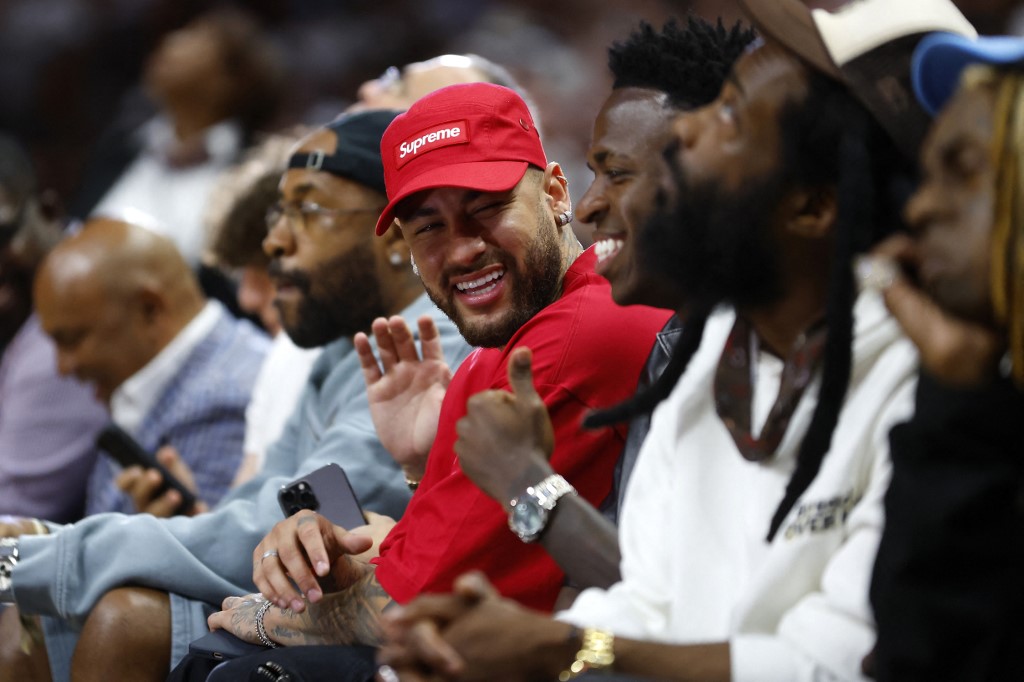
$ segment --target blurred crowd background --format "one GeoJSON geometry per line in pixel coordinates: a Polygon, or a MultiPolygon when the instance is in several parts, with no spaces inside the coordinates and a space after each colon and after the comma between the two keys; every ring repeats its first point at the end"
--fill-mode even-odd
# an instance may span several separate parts
{"type": "MultiPolygon", "coordinates": [[[[280,81],[248,85],[256,113],[249,122],[253,130],[274,130],[298,123],[317,124],[329,120],[353,101],[360,85],[389,68],[446,53],[477,53],[508,67],[534,97],[551,158],[564,163],[576,199],[590,180],[582,159],[590,134],[589,124],[609,86],[604,52],[611,41],[623,37],[641,18],[658,25],[668,17],[691,12],[732,23],[741,16],[734,0],[284,0],[251,0],[233,4],[249,13],[267,33],[267,58],[278,62],[280,81]]],[[[50,188],[71,205],[87,184],[90,161],[104,135],[121,134],[153,115],[153,90],[178,87],[217,88],[224,84],[203,82],[216,72],[205,67],[211,57],[200,44],[176,45],[164,38],[200,15],[226,3],[209,0],[0,0],[0,130],[16,137],[29,150],[43,188],[50,188]],[[161,68],[153,66],[162,52],[161,68]]],[[[963,0],[958,3],[983,33],[1015,29],[1021,4],[1015,0],[963,0]]]]}

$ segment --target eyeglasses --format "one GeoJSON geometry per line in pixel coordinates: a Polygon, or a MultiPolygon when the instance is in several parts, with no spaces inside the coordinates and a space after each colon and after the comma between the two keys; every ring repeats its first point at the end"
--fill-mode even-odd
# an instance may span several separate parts
{"type": "Polygon", "coordinates": [[[307,202],[299,204],[291,203],[284,204],[279,202],[274,204],[267,209],[265,219],[268,231],[274,228],[283,216],[291,226],[308,232],[315,226],[326,226],[330,219],[342,216],[369,213],[380,214],[385,207],[371,207],[348,209],[330,208],[321,206],[315,203],[307,202]]]}

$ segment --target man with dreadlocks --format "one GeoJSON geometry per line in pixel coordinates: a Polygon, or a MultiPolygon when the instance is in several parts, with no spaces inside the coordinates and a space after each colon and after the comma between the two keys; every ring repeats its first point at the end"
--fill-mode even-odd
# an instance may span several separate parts
{"type": "Polygon", "coordinates": [[[920,350],[922,363],[914,418],[892,431],[893,480],[886,501],[887,522],[873,576],[872,599],[879,627],[874,659],[877,680],[1024,680],[1021,576],[1024,572],[1024,435],[1018,420],[1024,416],[1024,221],[1020,175],[1024,158],[1024,39],[1004,37],[971,40],[938,33],[923,40],[914,57],[915,88],[922,104],[933,113],[944,106],[922,153],[924,181],[907,206],[907,218],[916,235],[888,241],[879,251],[907,267],[905,276],[898,269],[882,279],[888,306],[920,350]]]}
{"type": "MultiPolygon", "coordinates": [[[[672,309],[672,297],[661,298],[646,285],[642,269],[633,269],[629,257],[616,258],[616,249],[627,248],[626,234],[644,224],[652,215],[658,178],[665,172],[661,153],[671,133],[671,122],[678,113],[706,105],[716,97],[730,68],[753,38],[753,32],[736,25],[730,30],[690,17],[683,27],[671,20],[660,32],[644,22],[626,41],[610,46],[608,63],[613,76],[613,88],[596,117],[588,161],[596,177],[577,205],[577,218],[594,225],[599,257],[597,271],[611,282],[614,301],[621,305],[641,303],[672,309]]],[[[649,415],[643,413],[631,421],[626,446],[618,464],[615,489],[602,508],[603,517],[579,495],[560,498],[538,540],[567,573],[575,587],[609,586],[619,579],[619,551],[614,523],[621,505],[624,489],[649,426],[649,415]]],[[[530,429],[495,430],[501,423],[491,417],[510,406],[506,390],[478,393],[468,405],[456,448],[463,471],[480,487],[509,511],[524,487],[542,481],[555,472],[548,460],[551,452],[535,449],[530,429]]],[[[664,370],[673,341],[682,327],[674,316],[660,335],[646,367],[642,385],[647,385],[664,370]]],[[[518,397],[531,396],[515,402],[521,409],[545,412],[533,388],[529,364],[515,364],[512,385],[518,397]]]]}
{"type": "Polygon", "coordinates": [[[835,11],[809,10],[794,0],[741,0],[767,42],[740,58],[714,104],[676,119],[672,186],[660,197],[657,217],[628,235],[618,254],[657,291],[668,293],[687,321],[671,363],[649,392],[590,421],[604,424],[660,402],[626,493],[620,532],[622,580],[608,590],[586,590],[557,623],[496,598],[479,574],[463,577],[452,596],[423,597],[390,618],[394,644],[383,659],[411,681],[424,669],[459,679],[485,679],[497,669],[504,679],[571,679],[587,668],[683,680],[861,680],[861,660],[875,640],[867,593],[868,580],[883,523],[882,500],[888,481],[887,430],[911,412],[917,357],[875,290],[856,293],[851,263],[896,228],[926,118],[909,95],[909,55],[920,34],[936,28],[970,34],[974,31],[948,0],[862,0],[835,11]]]}

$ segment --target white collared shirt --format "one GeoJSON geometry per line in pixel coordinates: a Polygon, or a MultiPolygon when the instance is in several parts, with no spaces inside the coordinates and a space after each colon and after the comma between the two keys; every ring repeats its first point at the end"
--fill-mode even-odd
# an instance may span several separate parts
{"type": "Polygon", "coordinates": [[[199,313],[148,363],[119,386],[112,395],[110,404],[112,420],[129,433],[134,435],[171,380],[179,370],[193,350],[211,331],[225,313],[219,304],[209,300],[199,313]]]}

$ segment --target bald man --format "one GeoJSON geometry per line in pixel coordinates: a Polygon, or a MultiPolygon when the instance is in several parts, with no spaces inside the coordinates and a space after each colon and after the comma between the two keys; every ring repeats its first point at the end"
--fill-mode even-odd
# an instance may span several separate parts
{"type": "MultiPolygon", "coordinates": [[[[142,447],[152,452],[165,445],[173,445],[193,472],[200,499],[214,504],[228,489],[242,458],[244,415],[254,380],[270,342],[248,322],[235,320],[217,302],[206,302],[188,265],[170,240],[139,226],[112,219],[99,218],[87,222],[81,231],[59,244],[44,261],[35,279],[34,294],[41,326],[56,344],[59,371],[92,384],[97,398],[109,406],[113,421],[135,437],[142,447]]],[[[134,512],[132,503],[113,483],[117,465],[102,456],[90,477],[86,508],[88,514],[110,511],[134,512]]]]}
{"type": "Polygon", "coordinates": [[[445,54],[424,61],[410,63],[400,68],[392,66],[378,77],[364,82],[358,89],[356,102],[349,107],[349,112],[386,108],[405,110],[424,95],[450,85],[465,83],[486,82],[504,86],[515,90],[525,97],[522,87],[505,67],[475,54],[445,54]]]}

